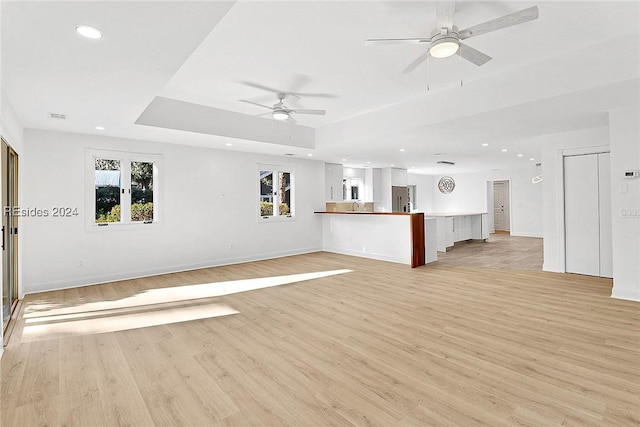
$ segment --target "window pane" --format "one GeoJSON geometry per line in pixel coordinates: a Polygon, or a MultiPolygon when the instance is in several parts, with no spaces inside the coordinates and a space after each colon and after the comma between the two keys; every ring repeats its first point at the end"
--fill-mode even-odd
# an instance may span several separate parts
{"type": "Polygon", "coordinates": [[[153,162],[143,162],[131,161],[131,221],[146,222],[153,221],[153,162]]]}
{"type": "Polygon", "coordinates": [[[279,215],[287,216],[291,216],[291,174],[288,172],[279,172],[279,177],[280,189],[279,187],[280,200],[279,215]]]}
{"type": "Polygon", "coordinates": [[[121,222],[121,177],[120,160],[99,159],[95,159],[95,222],[99,223],[110,222],[121,222]]]}
{"type": "Polygon", "coordinates": [[[261,217],[266,217],[273,216],[273,171],[260,171],[260,201],[259,199],[261,217]]]}

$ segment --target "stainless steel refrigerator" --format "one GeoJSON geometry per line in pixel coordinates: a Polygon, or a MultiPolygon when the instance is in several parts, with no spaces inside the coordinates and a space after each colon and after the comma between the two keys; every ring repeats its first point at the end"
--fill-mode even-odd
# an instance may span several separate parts
{"type": "Polygon", "coordinates": [[[410,212],[409,199],[409,191],[408,187],[404,186],[392,186],[392,212],[410,212]]]}

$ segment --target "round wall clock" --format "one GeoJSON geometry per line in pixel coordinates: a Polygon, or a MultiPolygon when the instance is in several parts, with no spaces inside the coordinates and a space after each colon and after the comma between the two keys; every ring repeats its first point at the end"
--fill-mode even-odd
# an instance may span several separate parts
{"type": "Polygon", "coordinates": [[[446,194],[450,193],[454,190],[455,186],[455,182],[454,179],[448,176],[443,176],[438,182],[438,188],[441,193],[446,194]]]}

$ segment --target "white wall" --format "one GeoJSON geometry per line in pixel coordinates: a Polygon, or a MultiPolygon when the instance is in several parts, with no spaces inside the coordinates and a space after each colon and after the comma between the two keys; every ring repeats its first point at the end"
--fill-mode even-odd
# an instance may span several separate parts
{"type": "Polygon", "coordinates": [[[504,180],[510,180],[510,234],[515,236],[542,237],[543,233],[542,219],[543,215],[542,198],[542,185],[531,183],[531,179],[535,174],[535,165],[527,164],[523,168],[478,173],[449,175],[455,180],[456,184],[454,191],[448,194],[441,193],[436,186],[442,175],[434,176],[432,185],[433,201],[432,212],[465,212],[470,213],[487,212],[492,216],[492,206],[488,206],[488,198],[492,197],[487,185],[487,181],[504,180]]]}
{"type": "Polygon", "coordinates": [[[322,246],[321,218],[312,211],[324,209],[324,166],[322,162],[122,139],[47,131],[27,130],[25,134],[25,158],[23,162],[23,206],[46,209],[55,206],[78,207],[81,214],[74,218],[22,218],[23,262],[30,267],[24,271],[21,294],[201,267],[226,264],[320,250],[322,246]],[[96,231],[85,231],[85,210],[85,148],[105,149],[162,154],[164,158],[162,228],[120,231],[105,227],[96,231]],[[291,166],[295,168],[296,220],[283,222],[257,220],[257,163],[291,166]]]}
{"type": "Polygon", "coordinates": [[[22,154],[23,149],[24,131],[9,99],[6,95],[4,91],[0,91],[1,96],[0,113],[0,132],[5,139],[18,154],[22,154]]]}
{"type": "Polygon", "coordinates": [[[609,134],[608,127],[599,128],[553,134],[540,137],[536,143],[543,144],[542,160],[543,166],[543,219],[544,236],[543,234],[543,247],[544,257],[543,270],[555,272],[565,272],[564,247],[564,219],[563,168],[562,155],[565,150],[583,149],[587,151],[597,151],[603,147],[609,145],[609,134]]]}
{"type": "Polygon", "coordinates": [[[621,210],[640,210],[640,179],[627,180],[623,178],[623,171],[640,169],[640,108],[636,106],[611,111],[609,117],[610,124],[611,174],[612,195],[613,267],[614,274],[612,297],[640,301],[640,217],[621,217],[621,210]]]}
{"type": "Polygon", "coordinates": [[[414,205],[416,210],[424,212],[434,212],[434,194],[433,190],[435,185],[433,176],[413,174],[409,172],[408,177],[408,185],[416,185],[416,200],[414,205]]]}

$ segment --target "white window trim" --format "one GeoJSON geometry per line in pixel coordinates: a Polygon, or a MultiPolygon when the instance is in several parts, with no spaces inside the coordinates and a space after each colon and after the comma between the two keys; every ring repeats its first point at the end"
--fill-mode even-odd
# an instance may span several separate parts
{"type": "MultiPolygon", "coordinates": [[[[162,227],[163,200],[163,156],[159,154],[153,154],[95,149],[89,148],[85,150],[85,212],[86,216],[85,227],[86,231],[95,232],[110,230],[154,229],[162,227]],[[101,225],[95,222],[95,161],[99,158],[121,161],[122,187],[130,190],[131,182],[130,165],[131,161],[150,162],[154,163],[153,180],[153,188],[154,218],[152,223],[132,222],[108,223],[101,225]]],[[[130,196],[127,201],[121,198],[121,218],[130,218],[130,196]]]]}
{"type": "Polygon", "coordinates": [[[279,215],[279,206],[280,194],[274,195],[274,213],[278,211],[278,214],[268,217],[261,217],[260,202],[256,203],[257,211],[256,209],[257,222],[264,223],[282,222],[291,221],[296,221],[296,175],[295,168],[281,165],[265,164],[257,164],[256,175],[258,178],[256,188],[256,196],[254,200],[260,200],[261,192],[260,180],[259,179],[261,171],[272,171],[275,177],[278,172],[286,172],[290,173],[291,186],[292,188],[290,198],[291,202],[290,211],[292,216],[279,215]]]}

